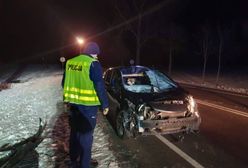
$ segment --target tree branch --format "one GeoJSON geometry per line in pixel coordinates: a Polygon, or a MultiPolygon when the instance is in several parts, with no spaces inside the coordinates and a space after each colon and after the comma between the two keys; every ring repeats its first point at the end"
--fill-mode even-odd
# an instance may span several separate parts
{"type": "Polygon", "coordinates": [[[42,122],[40,118],[39,128],[37,132],[32,136],[20,142],[13,145],[7,144],[6,144],[1,147],[0,148],[0,152],[9,151],[10,151],[10,154],[5,157],[0,159],[0,167],[3,168],[10,168],[15,166],[19,161],[23,159],[28,152],[34,149],[43,141],[44,137],[42,137],[42,134],[46,126],[46,121],[43,126],[41,123],[42,122]]]}

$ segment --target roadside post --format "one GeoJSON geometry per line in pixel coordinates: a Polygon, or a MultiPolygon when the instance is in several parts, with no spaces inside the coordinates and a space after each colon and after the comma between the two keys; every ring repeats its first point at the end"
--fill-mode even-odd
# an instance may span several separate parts
{"type": "Polygon", "coordinates": [[[132,58],[129,62],[131,66],[133,66],[135,62],[132,58]]]}
{"type": "Polygon", "coordinates": [[[65,57],[60,57],[61,67],[62,65],[62,69],[64,72],[64,67],[65,57]]]}

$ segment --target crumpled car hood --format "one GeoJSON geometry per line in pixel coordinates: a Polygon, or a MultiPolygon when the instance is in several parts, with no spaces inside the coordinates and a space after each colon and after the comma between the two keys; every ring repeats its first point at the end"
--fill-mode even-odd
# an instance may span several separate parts
{"type": "Polygon", "coordinates": [[[141,104],[145,103],[149,105],[153,108],[153,110],[160,112],[164,112],[168,114],[175,113],[176,113],[181,116],[185,116],[185,115],[187,112],[187,102],[186,97],[188,94],[186,91],[180,88],[178,88],[176,89],[170,90],[166,92],[160,93],[139,93],[127,92],[126,95],[127,93],[126,97],[135,104],[141,104]]]}
{"type": "Polygon", "coordinates": [[[128,91],[126,91],[125,96],[127,98],[132,102],[135,104],[145,103],[149,103],[158,104],[159,101],[160,103],[161,104],[169,104],[172,100],[172,104],[181,103],[179,102],[174,102],[178,100],[179,101],[185,100],[185,98],[188,94],[186,91],[180,88],[176,88],[176,89],[165,91],[167,92],[157,93],[136,93],[128,91]],[[164,102],[167,100],[169,102],[164,102]]]}

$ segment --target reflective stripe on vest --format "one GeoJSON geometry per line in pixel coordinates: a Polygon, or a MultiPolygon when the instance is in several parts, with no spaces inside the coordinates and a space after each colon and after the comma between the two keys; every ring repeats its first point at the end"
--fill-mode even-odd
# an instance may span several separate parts
{"type": "Polygon", "coordinates": [[[98,101],[99,101],[98,97],[96,96],[92,97],[80,96],[73,94],[66,93],[64,96],[66,101],[67,100],[69,100],[67,98],[75,99],[77,101],[81,100],[86,101],[93,101],[91,102],[95,101],[93,102],[98,101]]]}
{"type": "Polygon", "coordinates": [[[92,94],[96,95],[96,94],[95,90],[89,90],[81,89],[73,87],[71,88],[67,87],[66,86],[65,91],[75,92],[83,94],[89,94],[94,95],[92,94]]]}

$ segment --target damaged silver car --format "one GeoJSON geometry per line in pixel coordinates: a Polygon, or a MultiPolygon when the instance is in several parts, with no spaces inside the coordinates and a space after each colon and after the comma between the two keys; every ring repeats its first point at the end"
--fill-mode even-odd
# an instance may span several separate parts
{"type": "Polygon", "coordinates": [[[160,71],[151,69],[143,66],[129,66],[127,67],[117,67],[106,70],[104,74],[104,79],[110,103],[110,109],[109,118],[116,130],[117,135],[122,138],[126,136],[129,137],[135,137],[138,135],[144,135],[151,134],[152,130],[154,130],[162,134],[171,134],[181,132],[198,132],[201,119],[198,112],[197,105],[192,96],[166,75],[160,71]]]}

